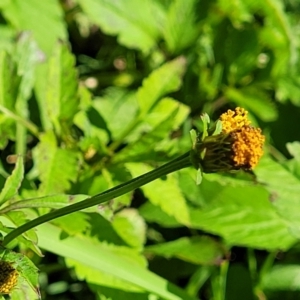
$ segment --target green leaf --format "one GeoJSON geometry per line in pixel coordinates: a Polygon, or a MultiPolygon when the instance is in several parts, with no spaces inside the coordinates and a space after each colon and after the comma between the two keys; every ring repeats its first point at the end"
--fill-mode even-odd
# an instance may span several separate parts
{"type": "Polygon", "coordinates": [[[146,247],[146,253],[159,255],[168,258],[175,257],[191,263],[197,264],[212,265],[220,263],[225,253],[220,244],[219,244],[213,239],[209,237],[205,236],[197,236],[189,238],[185,237],[169,242],[146,247]]]}
{"type": "Polygon", "coordinates": [[[61,130],[59,122],[68,123],[72,122],[74,116],[78,110],[79,103],[78,92],[77,71],[75,68],[75,57],[70,52],[67,46],[59,43],[55,46],[54,52],[49,61],[47,83],[45,93],[45,98],[43,103],[40,107],[51,121],[56,129],[60,131],[61,130]]]}
{"type": "Polygon", "coordinates": [[[107,247],[105,248],[83,237],[71,237],[61,240],[60,237],[60,230],[54,226],[47,224],[43,224],[37,228],[39,239],[39,244],[42,248],[67,258],[75,260],[89,267],[112,275],[118,278],[138,286],[163,298],[172,300],[189,299],[194,299],[180,289],[164,279],[133,262],[126,254],[121,256],[120,253],[116,254],[107,247]]]}
{"type": "Polygon", "coordinates": [[[117,35],[119,43],[130,48],[138,49],[147,54],[155,46],[160,35],[161,28],[165,15],[163,8],[158,1],[146,0],[142,1],[136,0],[127,0],[126,2],[118,0],[117,1],[103,0],[78,0],[83,10],[89,17],[89,18],[99,26],[104,33],[111,35],[117,35]]]}
{"type": "Polygon", "coordinates": [[[16,66],[11,56],[4,51],[0,51],[0,105],[12,111],[13,112],[18,90],[19,80],[16,71],[16,66]]]}
{"type": "MultiPolygon", "coordinates": [[[[142,189],[149,201],[158,206],[166,213],[173,217],[179,222],[186,225],[190,224],[188,208],[185,199],[182,194],[178,186],[178,177],[174,174],[169,174],[166,178],[162,179],[158,179],[142,187],[142,189]]],[[[146,172],[152,171],[150,167],[144,164],[140,163],[127,163],[126,166],[132,174],[134,178],[146,172]]]]}
{"type": "Polygon", "coordinates": [[[290,291],[299,291],[300,289],[299,281],[300,279],[300,269],[299,265],[291,264],[289,265],[277,265],[272,268],[269,272],[264,275],[262,282],[262,288],[266,290],[281,291],[285,290],[290,291]]]}
{"type": "Polygon", "coordinates": [[[184,57],[180,57],[176,59],[165,64],[159,68],[155,70],[145,79],[143,81],[142,87],[138,88],[137,97],[140,109],[140,114],[144,117],[148,112],[156,103],[162,96],[175,91],[179,89],[182,82],[182,77],[185,70],[186,61],[184,57]]]}
{"type": "MultiPolygon", "coordinates": [[[[114,139],[118,139],[121,138],[125,128],[131,124],[133,120],[133,118],[137,115],[138,107],[137,99],[135,94],[124,89],[116,88],[110,88],[106,90],[105,94],[102,98],[98,98],[93,101],[93,107],[100,115],[104,120],[102,127],[105,129],[107,128],[114,139]]],[[[91,114],[88,115],[92,116],[91,114]]]]}
{"type": "Polygon", "coordinates": [[[33,155],[35,164],[40,176],[41,183],[39,187],[39,193],[43,195],[59,193],[67,191],[71,187],[71,182],[76,180],[77,174],[77,157],[76,153],[66,149],[58,148],[57,144],[56,139],[53,132],[51,131],[41,135],[39,144],[33,151],[33,155]]]}
{"type": "Polygon", "coordinates": [[[139,215],[137,210],[131,209],[124,209],[116,215],[115,213],[112,223],[113,227],[120,237],[130,246],[137,249],[141,250],[146,240],[146,225],[144,219],[139,215]]]}
{"type": "MultiPolygon", "coordinates": [[[[17,201],[16,201],[0,210],[0,213],[6,212],[12,210],[16,210],[26,208],[45,208],[58,209],[78,202],[86,199],[90,197],[87,195],[71,195],[61,194],[57,194],[55,195],[49,195],[35,198],[17,201]]],[[[89,208],[89,209],[84,210],[89,212],[93,212],[97,209],[93,208],[89,208]]]]}
{"type": "Polygon", "coordinates": [[[257,177],[259,181],[265,184],[266,188],[270,194],[269,198],[276,211],[283,219],[286,223],[290,230],[292,234],[299,238],[300,236],[300,201],[299,197],[300,189],[300,180],[291,173],[285,167],[274,161],[269,158],[265,158],[260,162],[259,166],[255,170],[257,177]]]}
{"type": "Polygon", "coordinates": [[[199,34],[199,28],[196,23],[196,4],[199,5],[197,0],[188,0],[184,1],[180,0],[172,1],[167,16],[166,24],[164,30],[164,37],[166,41],[168,49],[172,53],[179,53],[186,48],[192,45],[196,40],[199,34]]]}
{"type": "Polygon", "coordinates": [[[66,259],[66,263],[68,267],[73,268],[77,276],[81,280],[86,280],[90,284],[101,286],[112,287],[110,288],[120,289],[124,291],[137,292],[143,292],[144,290],[133,284],[123,280],[119,279],[112,275],[98,270],[92,267],[87,266],[75,260],[70,259],[66,259]]]}
{"type": "Polygon", "coordinates": [[[0,194],[0,205],[1,205],[15,196],[18,192],[18,190],[22,182],[24,175],[24,165],[23,158],[19,155],[14,169],[11,175],[7,178],[4,186],[0,194]]]}
{"type": "Polygon", "coordinates": [[[150,223],[154,222],[158,224],[163,227],[170,228],[175,228],[183,226],[173,217],[164,212],[159,206],[154,205],[150,202],[146,202],[146,203],[142,205],[139,209],[139,211],[141,215],[146,221],[150,223]]]}
{"type": "Polygon", "coordinates": [[[278,249],[287,250],[296,240],[290,232],[289,227],[285,220],[280,217],[270,202],[268,193],[263,187],[255,186],[232,186],[228,185],[221,190],[216,190],[215,195],[208,195],[207,204],[203,209],[191,209],[190,214],[192,227],[210,232],[222,236],[229,245],[239,245],[261,249],[270,249],[268,250],[278,249]]]}
{"type": "Polygon", "coordinates": [[[39,47],[48,54],[50,54],[54,45],[58,39],[66,40],[67,36],[67,31],[64,25],[63,13],[58,1],[48,0],[43,1],[35,0],[21,1],[23,0],[18,0],[14,1],[9,1],[2,9],[2,13],[7,21],[20,31],[28,30],[32,32],[35,39],[37,40],[39,47]],[[37,24],[37,15],[38,17],[38,27],[37,24]]]}

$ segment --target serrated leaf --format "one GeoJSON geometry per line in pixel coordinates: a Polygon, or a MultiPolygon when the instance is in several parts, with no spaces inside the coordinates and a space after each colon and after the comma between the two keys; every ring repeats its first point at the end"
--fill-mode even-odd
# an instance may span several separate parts
{"type": "Polygon", "coordinates": [[[146,253],[158,255],[168,258],[175,257],[188,262],[196,264],[201,264],[208,265],[219,264],[223,257],[225,253],[220,244],[219,244],[213,239],[209,237],[205,236],[196,236],[191,238],[186,237],[180,238],[174,241],[158,244],[151,246],[145,248],[146,253]]]}
{"type": "Polygon", "coordinates": [[[59,38],[65,40],[67,37],[67,31],[64,22],[62,9],[57,1],[47,0],[43,1],[37,0],[29,0],[27,1],[17,0],[15,1],[10,1],[2,8],[2,13],[7,20],[9,22],[16,28],[21,31],[27,30],[32,32],[40,47],[48,54],[52,51],[52,47],[59,38]],[[37,15],[38,17],[38,26],[37,26],[37,15]]]}
{"type": "Polygon", "coordinates": [[[67,46],[59,43],[57,44],[53,54],[49,60],[48,71],[47,85],[46,85],[44,106],[41,108],[46,111],[46,113],[58,130],[60,129],[59,122],[67,123],[72,122],[74,116],[78,109],[79,102],[78,93],[77,71],[75,68],[75,57],[70,52],[67,46]]]}
{"type": "Polygon", "coordinates": [[[268,193],[264,188],[257,186],[243,186],[237,187],[228,186],[209,198],[209,203],[202,209],[194,209],[190,211],[191,224],[193,228],[201,229],[222,236],[229,245],[241,245],[261,249],[270,249],[268,250],[278,249],[287,250],[296,240],[290,232],[289,227],[284,219],[280,217],[272,205],[269,200],[268,193]]]}
{"type": "MultiPolygon", "coordinates": [[[[182,194],[178,186],[177,176],[173,174],[169,174],[166,178],[162,179],[158,179],[147,184],[142,187],[142,189],[149,200],[151,202],[155,205],[159,206],[162,210],[171,216],[175,217],[176,220],[183,224],[187,225],[190,223],[189,216],[188,208],[185,199],[182,194]]],[[[144,164],[134,163],[127,163],[125,166],[127,167],[134,177],[136,177],[144,173],[151,171],[150,167],[144,164]]]]}
{"type": "Polygon", "coordinates": [[[18,190],[22,182],[24,175],[24,168],[23,157],[19,155],[15,167],[11,175],[7,178],[4,186],[0,194],[0,206],[8,200],[14,197],[18,192],[18,190]]]}
{"type": "Polygon", "coordinates": [[[100,26],[101,30],[107,34],[113,35],[117,35],[119,43],[128,47],[131,48],[139,49],[145,53],[148,53],[155,46],[160,35],[160,30],[164,17],[165,13],[162,6],[157,1],[147,0],[142,1],[136,0],[128,0],[125,2],[121,0],[114,1],[106,0],[78,0],[79,3],[84,11],[90,18],[94,22],[100,26]]]}
{"type": "Polygon", "coordinates": [[[165,64],[159,68],[155,70],[145,79],[143,81],[142,87],[138,88],[137,97],[140,109],[140,114],[144,117],[147,113],[156,103],[162,96],[175,91],[178,90],[182,82],[182,76],[185,70],[186,60],[182,57],[178,58],[165,64]]]}
{"type": "Polygon", "coordinates": [[[195,14],[196,4],[199,2],[196,0],[188,0],[184,1],[180,0],[176,0],[171,2],[167,16],[166,23],[164,30],[164,37],[166,41],[168,49],[172,53],[179,53],[186,48],[190,46],[194,43],[197,38],[199,34],[199,28],[196,23],[196,12],[195,14]]]}
{"type": "Polygon", "coordinates": [[[71,185],[71,181],[75,180],[77,176],[77,157],[76,153],[66,149],[58,148],[57,144],[56,139],[53,132],[50,131],[40,136],[40,142],[37,147],[33,151],[34,161],[37,169],[40,175],[41,183],[39,187],[39,193],[43,195],[59,193],[67,191],[71,185]]]}

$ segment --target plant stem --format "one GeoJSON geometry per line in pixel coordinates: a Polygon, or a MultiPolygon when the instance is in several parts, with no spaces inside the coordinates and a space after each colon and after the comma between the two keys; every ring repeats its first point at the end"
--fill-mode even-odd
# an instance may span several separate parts
{"type": "Polygon", "coordinates": [[[190,159],[190,151],[181,156],[163,165],[162,166],[147,173],[139,176],[127,182],[123,183],[104,192],[96,195],[80,202],[76,203],[48,213],[28,222],[17,228],[16,228],[5,236],[2,245],[4,246],[11,242],[14,239],[25,232],[35,227],[44,223],[68,214],[97,205],[101,203],[105,202],[129,192],[138,188],[156,179],[178,170],[185,168],[192,165],[190,159]]]}

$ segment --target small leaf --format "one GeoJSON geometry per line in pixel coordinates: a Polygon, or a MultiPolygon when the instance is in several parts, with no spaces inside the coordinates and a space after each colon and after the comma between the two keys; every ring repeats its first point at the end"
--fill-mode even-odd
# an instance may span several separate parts
{"type": "Polygon", "coordinates": [[[22,182],[24,175],[24,165],[22,156],[18,156],[17,162],[15,167],[12,173],[7,179],[3,188],[1,191],[0,196],[0,206],[8,200],[14,197],[18,192],[18,190],[22,182]]]}

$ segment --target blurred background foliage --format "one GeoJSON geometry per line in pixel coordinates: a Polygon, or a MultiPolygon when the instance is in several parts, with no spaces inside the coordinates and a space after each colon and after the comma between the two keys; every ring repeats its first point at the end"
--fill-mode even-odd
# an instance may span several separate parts
{"type": "MultiPolygon", "coordinates": [[[[26,254],[40,269],[40,288],[43,299],[207,299],[275,299],[298,299],[300,295],[300,250],[298,240],[300,236],[300,60],[299,56],[300,2],[296,0],[113,0],[0,0],[0,146],[1,150],[0,183],[2,187],[19,153],[25,157],[25,176],[18,193],[7,204],[57,193],[65,197],[35,202],[35,208],[22,207],[0,216],[0,220],[5,226],[7,220],[17,226],[38,215],[80,199],[67,198],[67,194],[93,195],[152,169],[190,149],[189,129],[200,128],[199,114],[206,112],[214,119],[229,108],[240,106],[248,110],[253,124],[261,126],[266,136],[265,155],[253,174],[213,174],[205,176],[201,185],[196,187],[194,170],[186,169],[151,183],[140,189],[87,212],[80,212],[59,219],[15,243],[15,248],[26,254]],[[34,236],[45,255],[41,257],[34,236]]],[[[30,292],[23,286],[11,295],[12,299],[24,299],[30,292]]]]}

